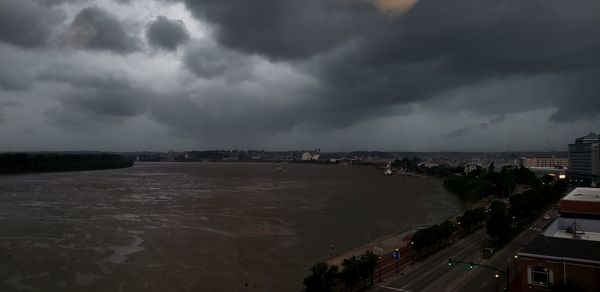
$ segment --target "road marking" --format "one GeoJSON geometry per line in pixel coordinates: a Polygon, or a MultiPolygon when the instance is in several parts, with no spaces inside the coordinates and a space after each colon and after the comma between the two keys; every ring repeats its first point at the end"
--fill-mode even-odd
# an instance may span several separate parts
{"type": "Polygon", "coordinates": [[[395,291],[408,292],[413,292],[411,291],[399,288],[397,288],[386,286],[378,286],[381,288],[387,289],[395,291]]]}

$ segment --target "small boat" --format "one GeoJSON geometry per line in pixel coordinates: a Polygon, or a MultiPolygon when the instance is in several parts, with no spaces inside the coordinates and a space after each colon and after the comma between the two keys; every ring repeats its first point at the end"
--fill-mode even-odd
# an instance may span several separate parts
{"type": "Polygon", "coordinates": [[[393,175],[392,166],[391,168],[391,163],[387,163],[385,167],[386,170],[384,171],[384,175],[393,175]]]}
{"type": "Polygon", "coordinates": [[[284,169],[280,166],[278,166],[276,169],[277,172],[280,172],[284,169]]]}

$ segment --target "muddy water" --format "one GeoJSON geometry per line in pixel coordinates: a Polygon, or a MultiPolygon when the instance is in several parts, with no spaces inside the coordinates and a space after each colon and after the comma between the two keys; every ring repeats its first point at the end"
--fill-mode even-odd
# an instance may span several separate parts
{"type": "Polygon", "coordinates": [[[274,171],[278,164],[264,163],[138,163],[133,168],[116,170],[25,175],[0,177],[0,291],[49,291],[53,290],[94,291],[298,291],[310,265],[329,256],[331,243],[335,245],[335,253],[364,243],[378,236],[441,220],[455,214],[461,207],[459,200],[445,191],[440,181],[427,178],[384,176],[381,171],[370,167],[293,164],[283,164],[283,172],[274,171]]]}

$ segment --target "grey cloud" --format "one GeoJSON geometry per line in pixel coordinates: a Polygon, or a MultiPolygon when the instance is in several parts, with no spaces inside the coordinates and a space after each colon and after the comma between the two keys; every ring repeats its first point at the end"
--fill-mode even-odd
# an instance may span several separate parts
{"type": "Polygon", "coordinates": [[[110,51],[118,53],[130,53],[139,49],[139,40],[135,37],[127,33],[126,29],[120,21],[109,12],[96,6],[92,6],[83,9],[76,15],[65,37],[67,43],[74,46],[92,50],[110,51]]]}
{"type": "MultiPolygon", "coordinates": [[[[9,90],[13,91],[14,90],[22,90],[30,88],[32,84],[32,79],[28,76],[24,75],[24,73],[16,70],[4,70],[0,69],[0,89],[9,90]]],[[[0,60],[2,59],[0,55],[0,60]]],[[[5,64],[7,63],[2,63],[5,64]]]]}
{"type": "Polygon", "coordinates": [[[132,88],[126,89],[94,88],[86,88],[84,89],[76,89],[60,98],[60,106],[52,108],[46,111],[46,115],[50,120],[64,129],[82,131],[88,130],[109,125],[115,126],[129,119],[147,112],[148,101],[153,95],[149,92],[132,88]]]}
{"type": "Polygon", "coordinates": [[[37,59],[27,55],[27,51],[22,50],[16,47],[0,44],[0,64],[3,64],[0,67],[0,89],[11,91],[19,91],[31,88],[34,82],[32,73],[31,72],[33,67],[39,63],[37,59]]]}
{"type": "Polygon", "coordinates": [[[506,115],[504,114],[499,114],[490,121],[490,124],[494,124],[499,123],[506,120],[506,115]]]}
{"type": "Polygon", "coordinates": [[[14,102],[0,102],[0,122],[4,121],[3,120],[4,110],[5,108],[18,105],[18,103],[14,102]]]}
{"type": "Polygon", "coordinates": [[[490,124],[486,122],[482,122],[475,125],[466,126],[441,135],[440,137],[444,139],[456,139],[463,138],[469,135],[478,130],[485,130],[489,128],[490,124]]]}
{"type": "Polygon", "coordinates": [[[0,42],[4,42],[25,48],[33,48],[42,46],[46,44],[50,38],[55,28],[62,22],[64,15],[61,11],[40,6],[29,0],[2,0],[0,3],[0,42]]]}
{"type": "Polygon", "coordinates": [[[368,33],[383,23],[376,11],[368,1],[357,0],[341,1],[323,1],[303,0],[291,1],[269,0],[239,1],[233,0],[185,0],[188,8],[196,17],[210,21],[216,28],[217,37],[219,41],[227,46],[247,52],[261,54],[274,59],[289,58],[295,59],[309,57],[347,43],[349,39],[361,34],[368,33]]]}
{"type": "MultiPolygon", "coordinates": [[[[287,1],[265,0],[240,3],[233,1],[189,1],[185,3],[195,16],[215,24],[218,41],[223,45],[239,51],[259,54],[274,59],[308,63],[309,72],[324,84],[318,93],[322,100],[323,112],[344,106],[344,114],[316,117],[326,123],[348,125],[362,119],[386,113],[391,106],[410,103],[445,102],[450,94],[462,88],[484,89],[490,80],[506,78],[524,78],[544,74],[555,74],[554,82],[543,85],[531,84],[519,89],[532,95],[520,93],[516,96],[498,94],[498,108],[481,103],[475,95],[465,103],[463,109],[487,115],[495,115],[551,107],[559,108],[554,121],[567,121],[561,114],[569,115],[575,111],[563,109],[571,98],[581,71],[600,66],[600,38],[596,37],[600,23],[600,1],[584,0],[575,3],[559,0],[511,1],[445,1],[421,0],[407,13],[391,20],[379,14],[369,1],[287,1]],[[546,92],[535,92],[544,86],[561,88],[560,92],[551,93],[551,98],[543,96],[546,92]]],[[[592,117],[600,108],[592,104],[593,108],[579,108],[585,117],[592,117]]],[[[600,85],[587,88],[598,91],[600,85]]]]}
{"type": "Polygon", "coordinates": [[[219,77],[226,75],[235,79],[242,79],[248,75],[247,68],[251,65],[248,57],[234,51],[219,46],[209,41],[199,41],[190,45],[186,50],[183,60],[185,67],[199,77],[209,79],[219,77]]]}
{"type": "Polygon", "coordinates": [[[577,78],[570,83],[568,98],[564,98],[557,101],[557,110],[551,117],[552,122],[565,123],[572,122],[583,119],[595,119],[600,117],[600,67],[586,71],[577,75],[577,78]]]}
{"type": "Polygon", "coordinates": [[[186,42],[190,39],[189,33],[182,20],[172,20],[160,15],[159,17],[150,24],[147,30],[146,34],[150,44],[155,47],[167,50],[176,50],[178,46],[186,42]]]}
{"type": "Polygon", "coordinates": [[[39,74],[36,78],[41,81],[69,84],[71,88],[57,98],[61,106],[52,109],[47,112],[48,116],[54,121],[67,128],[76,125],[91,124],[96,125],[100,122],[119,122],[146,112],[155,95],[150,91],[132,82],[126,75],[119,72],[102,72],[88,71],[84,68],[61,66],[62,70],[54,71],[46,71],[39,74]]]}
{"type": "Polygon", "coordinates": [[[111,72],[100,72],[92,71],[70,65],[60,64],[55,64],[57,67],[60,66],[61,70],[56,70],[56,67],[41,72],[36,76],[36,80],[53,82],[66,83],[76,88],[90,88],[123,89],[131,88],[132,86],[130,81],[124,73],[119,71],[111,72]]]}

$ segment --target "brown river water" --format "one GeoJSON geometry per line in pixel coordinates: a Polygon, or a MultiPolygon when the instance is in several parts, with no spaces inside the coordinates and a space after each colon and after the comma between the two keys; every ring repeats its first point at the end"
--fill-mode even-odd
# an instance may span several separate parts
{"type": "Polygon", "coordinates": [[[137,163],[133,168],[115,170],[0,176],[0,291],[299,291],[311,265],[329,257],[332,243],[336,253],[353,248],[381,236],[440,221],[456,214],[462,208],[459,199],[444,190],[441,181],[432,178],[384,176],[383,171],[372,167],[300,164],[248,163],[137,163]],[[274,171],[278,165],[283,165],[283,172],[274,171]]]}

